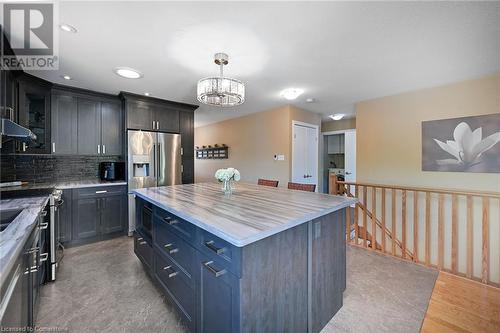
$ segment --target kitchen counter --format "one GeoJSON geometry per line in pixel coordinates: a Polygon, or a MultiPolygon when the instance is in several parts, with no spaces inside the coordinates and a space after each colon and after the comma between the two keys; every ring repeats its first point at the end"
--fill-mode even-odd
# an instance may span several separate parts
{"type": "Polygon", "coordinates": [[[37,224],[39,214],[48,203],[49,195],[45,196],[0,200],[0,214],[4,211],[22,209],[21,213],[14,219],[4,231],[0,232],[0,276],[2,277],[0,285],[4,283],[4,277],[7,277],[29,236],[37,224]]]}
{"type": "Polygon", "coordinates": [[[237,183],[234,192],[229,196],[224,195],[219,183],[199,183],[164,187],[139,189],[132,192],[140,197],[235,245],[241,247],[322,216],[354,204],[356,199],[330,195],[262,186],[245,183],[237,183]]]}
{"type": "Polygon", "coordinates": [[[3,187],[0,188],[0,192],[26,190],[54,189],[71,189],[76,188],[95,187],[102,186],[123,185],[127,185],[127,182],[122,180],[118,181],[104,181],[97,179],[91,180],[67,181],[62,182],[40,183],[30,183],[26,185],[21,186],[3,187]]]}

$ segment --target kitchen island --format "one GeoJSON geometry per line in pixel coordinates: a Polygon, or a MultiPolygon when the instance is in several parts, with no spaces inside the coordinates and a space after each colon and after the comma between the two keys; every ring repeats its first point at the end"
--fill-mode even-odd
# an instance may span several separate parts
{"type": "Polygon", "coordinates": [[[219,183],[203,183],[136,190],[136,230],[133,249],[148,272],[182,317],[192,332],[319,332],[342,306],[342,297],[346,280],[345,241],[345,209],[356,201],[350,198],[239,183],[231,195],[224,194],[219,183]]]}

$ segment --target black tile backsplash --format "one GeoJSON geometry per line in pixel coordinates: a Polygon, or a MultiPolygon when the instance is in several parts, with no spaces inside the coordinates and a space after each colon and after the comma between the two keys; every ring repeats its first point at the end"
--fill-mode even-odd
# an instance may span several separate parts
{"type": "Polygon", "coordinates": [[[67,181],[90,180],[99,178],[99,163],[105,161],[123,161],[123,156],[117,156],[67,155],[69,156],[44,155],[40,154],[36,155],[26,155],[2,154],[0,160],[0,182],[17,181],[26,181],[32,183],[44,183],[58,181],[67,181]]]}

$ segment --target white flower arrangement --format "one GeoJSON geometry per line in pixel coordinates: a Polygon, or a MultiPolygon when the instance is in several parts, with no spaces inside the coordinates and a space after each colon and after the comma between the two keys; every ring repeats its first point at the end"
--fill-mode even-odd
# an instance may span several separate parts
{"type": "Polygon", "coordinates": [[[215,174],[215,178],[220,182],[228,181],[230,180],[239,181],[241,178],[240,173],[237,169],[233,168],[228,168],[226,169],[221,169],[217,170],[215,174]]]}

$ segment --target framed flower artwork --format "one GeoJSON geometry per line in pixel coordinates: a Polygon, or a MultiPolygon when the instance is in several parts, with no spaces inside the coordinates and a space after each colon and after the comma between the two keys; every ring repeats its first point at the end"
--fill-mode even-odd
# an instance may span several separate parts
{"type": "Polygon", "coordinates": [[[500,113],[486,115],[438,120],[426,121],[422,122],[422,171],[430,171],[465,172],[492,173],[500,173],[500,113]]]}

